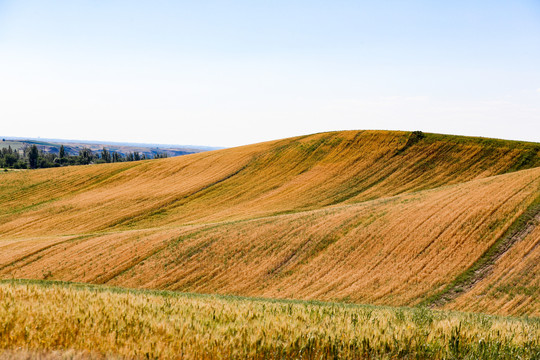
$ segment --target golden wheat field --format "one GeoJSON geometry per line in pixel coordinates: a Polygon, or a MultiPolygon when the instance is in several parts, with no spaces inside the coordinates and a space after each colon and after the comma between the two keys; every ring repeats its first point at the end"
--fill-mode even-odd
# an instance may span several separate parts
{"type": "Polygon", "coordinates": [[[6,357],[40,356],[50,359],[66,358],[83,359],[93,358],[228,359],[235,358],[268,359],[298,358],[302,359],[427,358],[492,359],[534,358],[540,355],[540,321],[536,319],[518,319],[454,312],[430,311],[425,309],[391,308],[347,304],[282,301],[160,292],[146,292],[68,284],[25,282],[0,283],[0,348],[7,349],[6,357]]]}
{"type": "MultiPolygon", "coordinates": [[[[454,280],[474,265],[537,202],[540,192],[540,148],[537,144],[428,134],[418,140],[408,132],[350,131],[318,134],[162,160],[74,167],[0,174],[0,277],[5,278],[52,279],[145,288],[257,296],[398,305],[422,304],[451,286],[454,280]]],[[[443,306],[458,309],[477,309],[494,313],[538,316],[536,250],[537,231],[508,249],[485,279],[443,306]],[[521,291],[511,298],[492,291],[523,280],[521,291]],[[531,266],[515,260],[528,250],[531,266]],[[507,270],[510,260],[512,273],[498,274],[507,270]]]]}
{"type": "Polygon", "coordinates": [[[0,355],[9,358],[100,358],[104,356],[164,358],[423,358],[538,358],[540,302],[540,144],[420,133],[380,131],[345,131],[323,133],[166,159],[0,173],[0,279],[7,281],[0,286],[0,348],[10,350],[0,355]],[[528,318],[511,318],[450,312],[445,310],[479,312],[528,318]],[[419,306],[415,309],[348,305],[353,302],[383,306],[419,306]],[[109,285],[117,288],[62,284],[53,281],[109,285]],[[125,292],[119,288],[149,289],[125,292]],[[39,282],[22,282],[14,279],[34,279],[39,282]]]}
{"type": "Polygon", "coordinates": [[[537,226],[533,231],[526,236],[524,240],[516,244],[511,251],[507,252],[497,261],[493,272],[476,285],[473,290],[457,299],[449,308],[457,308],[470,311],[493,312],[504,314],[522,314],[526,313],[540,316],[540,307],[538,301],[540,297],[540,227],[537,226]],[[474,301],[479,297],[483,301],[474,301]]]}
{"type": "Polygon", "coordinates": [[[79,234],[99,231],[129,229],[247,219],[285,212],[310,210],[337,204],[354,203],[483,178],[519,169],[530,157],[537,162],[539,149],[526,143],[501,142],[485,143],[467,138],[440,138],[434,135],[407,147],[409,132],[349,131],[314,135],[154,161],[86,166],[2,174],[0,178],[0,198],[2,205],[0,212],[0,232],[3,238],[17,238],[33,236],[79,234]]]}

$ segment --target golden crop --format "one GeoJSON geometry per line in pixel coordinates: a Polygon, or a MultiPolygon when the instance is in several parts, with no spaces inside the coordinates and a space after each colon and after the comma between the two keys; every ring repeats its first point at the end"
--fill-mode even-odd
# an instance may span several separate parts
{"type": "Polygon", "coordinates": [[[524,240],[514,245],[512,250],[503,255],[497,262],[493,272],[479,283],[468,293],[460,297],[453,303],[449,304],[448,308],[504,314],[527,314],[539,317],[540,313],[540,261],[540,226],[537,226],[524,240]]]}
{"type": "MultiPolygon", "coordinates": [[[[539,147],[535,144],[429,134],[417,143],[410,143],[410,132],[348,131],[313,135],[167,159],[127,163],[69,167],[0,174],[0,278],[51,279],[134,287],[282,298],[310,299],[395,305],[416,305],[437,293],[474,264],[540,195],[539,147]]],[[[446,307],[474,309],[496,313],[539,316],[538,287],[538,231],[509,249],[496,263],[492,274],[446,307]],[[518,294],[501,296],[505,286],[523,285],[518,294]],[[526,254],[527,263],[518,261],[526,254]]]]}
{"type": "Polygon", "coordinates": [[[363,358],[391,359],[396,358],[428,358],[433,359],[454,358],[487,359],[496,357],[501,359],[534,358],[540,350],[540,325],[539,321],[452,312],[432,311],[421,308],[415,309],[251,299],[172,293],[134,292],[107,288],[15,282],[0,284],[0,349],[12,349],[8,354],[56,354],[60,359],[62,354],[76,358],[123,357],[127,358],[194,359],[229,359],[233,358],[264,359],[300,358],[304,359],[363,358]]]}

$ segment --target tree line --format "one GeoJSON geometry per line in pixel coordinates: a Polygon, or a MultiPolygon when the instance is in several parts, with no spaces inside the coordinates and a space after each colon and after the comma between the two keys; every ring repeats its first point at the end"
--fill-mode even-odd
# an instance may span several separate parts
{"type": "MultiPolygon", "coordinates": [[[[11,146],[5,147],[0,150],[0,168],[23,169],[31,169],[78,165],[135,161],[150,159],[146,154],[137,152],[129,152],[125,154],[108,150],[104,148],[100,151],[94,152],[88,148],[84,148],[80,150],[78,155],[69,155],[66,151],[63,145],[61,145],[58,154],[54,153],[47,153],[40,149],[35,145],[30,145],[19,151],[12,149],[11,146]]],[[[168,157],[167,153],[158,153],[153,156],[154,159],[168,157]]]]}

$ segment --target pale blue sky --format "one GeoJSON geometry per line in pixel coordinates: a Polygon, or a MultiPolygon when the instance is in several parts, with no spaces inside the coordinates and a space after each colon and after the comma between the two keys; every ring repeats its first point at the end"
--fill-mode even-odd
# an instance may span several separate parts
{"type": "Polygon", "coordinates": [[[0,1],[0,134],[6,136],[46,137],[97,140],[232,146],[322,131],[346,129],[382,129],[415,130],[536,141],[540,141],[540,1],[264,1],[53,1],[0,1]]]}

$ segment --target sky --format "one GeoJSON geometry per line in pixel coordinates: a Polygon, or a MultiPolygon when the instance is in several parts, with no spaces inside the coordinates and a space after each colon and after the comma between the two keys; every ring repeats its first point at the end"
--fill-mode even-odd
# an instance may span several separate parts
{"type": "Polygon", "coordinates": [[[227,147],[325,131],[356,129],[418,130],[430,132],[489,137],[540,142],[540,0],[372,1],[308,0],[244,1],[194,1],[0,0],[0,135],[9,136],[219,146],[227,147]]]}

